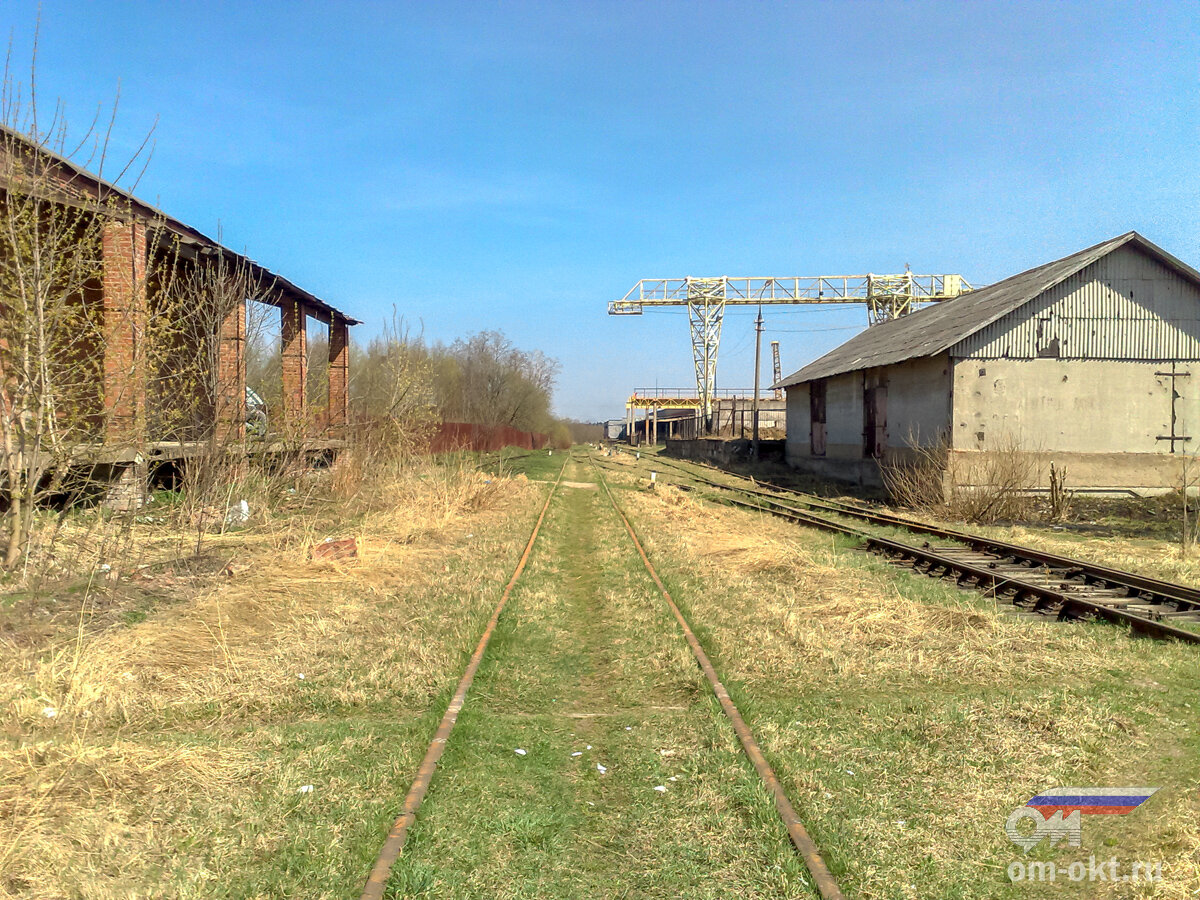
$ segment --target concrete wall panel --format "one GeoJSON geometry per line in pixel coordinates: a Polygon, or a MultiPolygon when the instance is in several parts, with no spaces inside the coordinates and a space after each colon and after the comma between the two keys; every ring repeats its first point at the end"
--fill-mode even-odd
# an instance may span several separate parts
{"type": "MultiPolygon", "coordinates": [[[[1157,439],[1170,435],[1172,402],[1170,364],[1151,362],[1090,360],[969,360],[958,360],[954,367],[954,449],[959,450],[988,450],[1015,441],[1029,451],[1170,454],[1171,441],[1157,439]]],[[[1175,384],[1176,435],[1192,437],[1190,441],[1176,441],[1176,451],[1200,451],[1200,365],[1180,364],[1175,384]]]]}
{"type": "Polygon", "coordinates": [[[941,356],[912,360],[884,369],[887,383],[888,446],[892,448],[911,446],[931,447],[949,432],[951,403],[951,363],[946,355],[941,356]]]}
{"type": "Polygon", "coordinates": [[[863,372],[852,372],[827,379],[826,410],[827,457],[838,457],[861,458],[863,445],[863,372]]]}
{"type": "Polygon", "coordinates": [[[787,388],[785,392],[786,408],[786,457],[789,462],[794,464],[794,460],[810,455],[811,432],[809,391],[807,383],[787,388]]]}

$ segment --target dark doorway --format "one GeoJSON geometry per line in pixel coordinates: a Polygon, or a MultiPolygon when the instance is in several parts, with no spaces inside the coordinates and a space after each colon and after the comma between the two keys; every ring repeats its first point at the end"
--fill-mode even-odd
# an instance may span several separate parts
{"type": "Polygon", "coordinates": [[[810,405],[810,451],[812,456],[824,456],[826,452],[826,411],[827,381],[819,380],[810,383],[809,387],[810,405]]]}
{"type": "Polygon", "coordinates": [[[887,420],[886,416],[887,396],[886,382],[878,381],[870,376],[864,376],[863,410],[864,414],[864,457],[879,459],[883,456],[886,446],[887,420]]]}

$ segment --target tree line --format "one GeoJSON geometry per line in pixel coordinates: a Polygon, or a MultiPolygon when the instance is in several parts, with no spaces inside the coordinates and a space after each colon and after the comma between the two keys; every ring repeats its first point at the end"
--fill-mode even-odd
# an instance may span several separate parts
{"type": "MultiPolygon", "coordinates": [[[[395,312],[380,332],[365,342],[351,342],[350,389],[353,416],[360,422],[387,423],[406,435],[416,433],[439,421],[510,427],[517,430],[547,434],[556,445],[569,445],[571,437],[570,423],[553,415],[552,400],[560,363],[539,350],[522,350],[500,331],[480,331],[449,343],[428,342],[395,312]]],[[[277,409],[280,399],[279,343],[275,336],[262,331],[257,339],[252,339],[247,358],[247,383],[272,407],[277,409]]],[[[308,394],[314,414],[318,416],[326,397],[328,338],[319,328],[309,338],[308,394]]]]}

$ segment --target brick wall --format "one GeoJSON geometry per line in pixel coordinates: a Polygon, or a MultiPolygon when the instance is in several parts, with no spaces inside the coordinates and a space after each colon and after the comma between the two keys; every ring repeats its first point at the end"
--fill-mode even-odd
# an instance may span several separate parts
{"type": "Polygon", "coordinates": [[[147,260],[146,230],[144,224],[109,221],[104,224],[102,232],[104,336],[103,393],[107,440],[111,442],[138,441],[144,437],[146,401],[146,381],[143,356],[147,322],[146,288],[147,260]]]}
{"type": "Polygon", "coordinates": [[[245,436],[246,410],[245,406],[246,374],[245,342],[246,338],[246,307],[244,299],[228,313],[221,324],[218,335],[215,410],[218,440],[239,440],[245,436]]]}
{"type": "Polygon", "coordinates": [[[307,342],[306,311],[300,302],[286,301],[281,309],[282,365],[282,393],[285,421],[293,428],[300,428],[304,426],[307,414],[306,384],[307,380],[307,342]]]}
{"type": "Polygon", "coordinates": [[[516,447],[532,450],[541,449],[546,446],[548,439],[544,434],[520,431],[506,426],[487,426],[468,423],[442,423],[431,440],[430,451],[436,453],[459,450],[488,451],[499,450],[506,447],[516,447]]]}
{"type": "Polygon", "coordinates": [[[332,316],[330,325],[328,385],[328,429],[331,436],[339,436],[344,434],[348,420],[349,328],[345,320],[337,316],[332,316]]]}

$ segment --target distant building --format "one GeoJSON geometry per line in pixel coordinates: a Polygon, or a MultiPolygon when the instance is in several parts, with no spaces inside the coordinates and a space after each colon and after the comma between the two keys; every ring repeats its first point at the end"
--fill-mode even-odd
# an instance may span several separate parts
{"type": "Polygon", "coordinates": [[[1034,465],[1033,486],[1046,486],[1050,461],[1068,469],[1068,488],[1153,493],[1180,487],[1183,457],[1200,450],[1200,273],[1133,231],[957,298],[870,328],[781,381],[787,401],[787,459],[791,465],[828,477],[866,484],[881,483],[881,465],[914,457],[914,448],[945,447],[947,475],[960,483],[983,454],[1017,450],[1034,465]]]}

